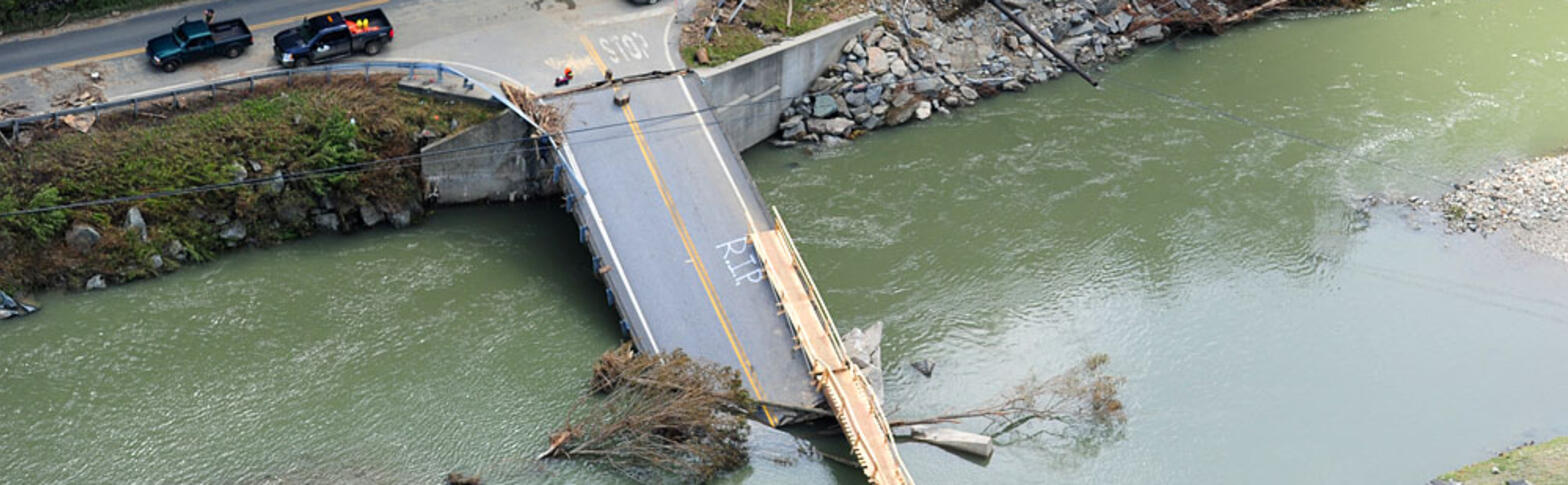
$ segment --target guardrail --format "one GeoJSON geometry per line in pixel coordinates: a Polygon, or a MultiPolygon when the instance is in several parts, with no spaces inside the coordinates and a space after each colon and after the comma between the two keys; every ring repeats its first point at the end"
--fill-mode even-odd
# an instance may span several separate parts
{"type": "MultiPolygon", "coordinates": [[[[21,126],[46,122],[54,122],[65,116],[91,113],[95,116],[108,112],[130,109],[134,113],[139,113],[140,105],[170,99],[177,107],[181,95],[208,93],[215,99],[219,90],[244,83],[253,90],[257,80],[285,78],[291,83],[294,78],[310,75],[325,75],[329,81],[334,73],[348,73],[352,75],[363,75],[367,80],[372,72],[405,71],[412,77],[420,71],[429,71],[441,82],[447,73],[462,78],[464,88],[480,87],[494,100],[504,105],[533,127],[536,133],[543,133],[538,124],[518,107],[492,87],[476,81],[468,75],[457,69],[439,62],[401,62],[391,61],[316,65],[310,67],[291,69],[279,69],[242,75],[194,86],[180,87],[145,95],[13,119],[0,120],[0,128],[9,128],[11,138],[16,137],[21,126]]],[[[545,137],[552,150],[557,147],[555,141],[545,132],[545,137]]],[[[0,137],[7,136],[1,130],[0,137]]]]}

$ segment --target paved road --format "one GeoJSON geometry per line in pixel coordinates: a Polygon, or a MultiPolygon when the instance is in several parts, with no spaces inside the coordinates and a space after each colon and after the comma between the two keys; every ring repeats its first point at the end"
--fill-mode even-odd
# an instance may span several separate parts
{"type": "MultiPolygon", "coordinates": [[[[680,347],[695,355],[741,369],[753,393],[764,399],[799,406],[815,406],[822,397],[812,386],[804,356],[795,349],[794,338],[746,235],[772,227],[771,219],[741,160],[720,132],[694,75],[628,84],[619,89],[632,98],[625,108],[614,106],[610,90],[576,94],[554,103],[569,111],[566,141],[589,194],[585,202],[598,216],[599,226],[589,228],[592,236],[605,239],[594,247],[613,268],[607,279],[625,293],[622,312],[641,345],[667,350],[680,347]]],[[[580,25],[578,39],[595,69],[580,72],[638,73],[680,67],[672,42],[675,32],[667,16],[580,25]]],[[[795,413],[771,408],[763,418],[773,424],[795,413]]]]}
{"type": "MultiPolygon", "coordinates": [[[[557,104],[567,111],[568,129],[607,128],[569,134],[567,140],[603,226],[592,229],[597,254],[615,262],[606,278],[621,300],[620,309],[641,342],[662,352],[684,347],[691,354],[742,369],[755,396],[798,406],[815,406],[821,398],[811,385],[803,355],[794,350],[794,340],[745,238],[751,228],[766,229],[772,225],[741,161],[708,115],[693,115],[708,108],[694,75],[628,85],[633,101],[627,110],[613,106],[609,89],[562,98],[557,104]]],[[[622,75],[678,67],[674,46],[676,5],[639,6],[620,0],[467,0],[460,3],[438,0],[394,0],[381,5],[397,27],[397,37],[380,59],[431,59],[459,63],[458,67],[482,78],[514,80],[544,92],[563,67],[573,67],[581,82],[595,80],[605,68],[622,75]]],[[[88,63],[68,67],[66,58],[25,58],[18,54],[0,54],[0,71],[27,64],[56,66],[0,76],[0,98],[24,100],[42,112],[50,95],[75,89],[90,70],[103,74],[105,93],[113,98],[257,70],[274,69],[266,39],[239,59],[198,62],[170,75],[154,69],[139,55],[94,59],[124,51],[124,38],[139,50],[145,38],[165,28],[169,20],[158,15],[27,43],[60,56],[88,55],[88,63]]],[[[253,14],[219,1],[220,17],[237,14],[258,20],[271,14],[283,21],[258,23],[256,35],[267,36],[307,10],[368,8],[283,0],[253,14]]],[[[774,425],[792,413],[772,408],[764,418],[774,425]]],[[[0,50],[13,51],[19,42],[0,50]]]]}
{"type": "MultiPolygon", "coordinates": [[[[694,355],[741,369],[754,393],[763,399],[800,406],[813,406],[821,399],[809,380],[805,359],[795,348],[794,338],[747,236],[753,228],[770,229],[772,225],[737,154],[731,150],[711,117],[690,114],[707,108],[693,75],[629,85],[622,89],[633,98],[626,110],[614,106],[609,91],[573,95],[561,104],[572,107],[568,131],[610,126],[571,134],[566,137],[602,226],[588,228],[594,237],[606,237],[611,241],[597,252],[617,252],[608,278],[635,293],[637,303],[627,302],[622,310],[641,347],[665,350],[681,348],[694,355]]],[[[772,409],[763,417],[773,423],[794,413],[772,409]]]]}
{"type": "MultiPolygon", "coordinates": [[[[390,0],[344,1],[328,3],[317,0],[221,0],[168,9],[162,9],[98,27],[32,39],[0,43],[0,74],[117,54],[141,52],[149,38],[166,32],[184,16],[199,20],[204,9],[213,8],[220,19],[243,17],[253,29],[290,25],[308,14],[328,9],[358,10],[397,3],[390,0]]],[[[270,49],[270,39],[264,41],[258,37],[258,46],[270,49]]]]}

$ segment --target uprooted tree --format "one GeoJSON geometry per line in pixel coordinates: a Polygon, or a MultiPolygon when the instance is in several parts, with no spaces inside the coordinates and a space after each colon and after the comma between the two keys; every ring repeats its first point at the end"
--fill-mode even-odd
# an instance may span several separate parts
{"type": "Polygon", "coordinates": [[[664,355],[635,354],[628,343],[603,354],[595,364],[589,390],[578,402],[564,424],[549,436],[549,448],[537,458],[577,458],[604,463],[645,482],[665,481],[682,483],[703,482],[747,464],[748,415],[754,407],[737,371],[720,365],[696,360],[678,351],[664,355]]]}
{"type": "Polygon", "coordinates": [[[984,433],[1000,441],[1017,441],[1034,439],[1044,436],[1063,439],[1076,443],[1105,440],[1115,437],[1126,420],[1124,409],[1118,397],[1120,386],[1126,379],[1105,373],[1109,358],[1104,354],[1094,354],[1066,372],[1048,379],[1032,376],[1002,395],[993,402],[974,409],[918,419],[889,421],[895,427],[942,423],[957,423],[967,419],[988,421],[984,433]]]}

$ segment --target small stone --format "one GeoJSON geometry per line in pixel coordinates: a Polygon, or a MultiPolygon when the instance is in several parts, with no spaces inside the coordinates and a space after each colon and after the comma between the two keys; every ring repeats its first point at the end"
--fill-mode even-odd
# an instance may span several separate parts
{"type": "Polygon", "coordinates": [[[930,118],[932,111],[932,104],[928,101],[922,101],[917,107],[915,111],[915,116],[917,120],[924,120],[930,118]]]}
{"type": "Polygon", "coordinates": [[[922,360],[916,361],[911,363],[912,367],[926,377],[930,377],[934,370],[935,363],[927,358],[922,360]]]}
{"type": "Polygon", "coordinates": [[[870,84],[865,91],[866,103],[875,105],[881,102],[885,89],[885,85],[881,83],[870,84]]]}
{"type": "Polygon", "coordinates": [[[1025,86],[1021,83],[1015,80],[1009,80],[1011,81],[1004,82],[1001,87],[1003,90],[1016,92],[1025,90],[1025,86]]]}
{"type": "Polygon", "coordinates": [[[966,100],[973,101],[978,99],[979,95],[977,91],[968,86],[963,86],[959,88],[960,97],[961,96],[966,100]]]}
{"type": "Polygon", "coordinates": [[[866,104],[866,95],[864,91],[853,91],[845,95],[844,94],[844,99],[850,107],[859,107],[866,104]]]}
{"type": "Polygon", "coordinates": [[[85,284],[85,289],[91,291],[104,289],[107,287],[103,275],[95,275],[88,279],[85,284]]]}
{"type": "Polygon", "coordinates": [[[904,60],[898,59],[892,62],[888,71],[900,78],[906,77],[910,74],[910,70],[904,60]]]}
{"type": "Polygon", "coordinates": [[[165,262],[162,256],[163,255],[155,254],[149,258],[149,263],[152,269],[157,270],[161,269],[165,266],[165,262]]]}

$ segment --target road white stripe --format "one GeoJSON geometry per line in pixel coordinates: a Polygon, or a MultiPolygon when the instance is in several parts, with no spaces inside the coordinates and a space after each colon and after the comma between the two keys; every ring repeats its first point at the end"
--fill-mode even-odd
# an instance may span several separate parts
{"type": "MultiPolygon", "coordinates": [[[[758,228],[752,216],[748,203],[739,188],[714,138],[702,117],[700,110],[684,80],[685,74],[676,79],[690,107],[692,114],[696,119],[714,155],[717,162],[727,178],[733,193],[740,204],[750,232],[757,232],[758,228]]],[[[670,28],[675,24],[676,17],[672,16],[665,26],[664,35],[666,42],[665,54],[671,70],[677,70],[681,67],[676,64],[668,44],[670,28]]],[[[718,122],[716,115],[714,122],[718,122]]]]}
{"type": "Polygon", "coordinates": [[[572,167],[571,175],[583,189],[583,203],[586,204],[598,230],[603,237],[607,251],[611,259],[612,269],[618,276],[626,290],[629,299],[640,325],[645,331],[653,354],[661,353],[638,301],[621,265],[611,237],[604,225],[603,221],[596,208],[587,185],[580,175],[580,168],[570,147],[564,140],[558,140],[562,142],[561,148],[566,155],[568,164],[572,167]]]}

